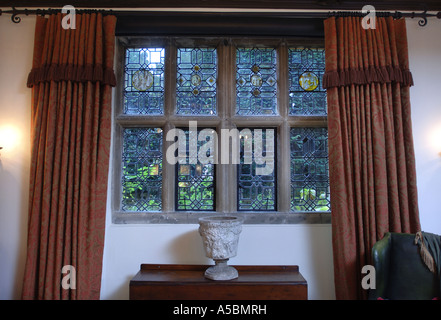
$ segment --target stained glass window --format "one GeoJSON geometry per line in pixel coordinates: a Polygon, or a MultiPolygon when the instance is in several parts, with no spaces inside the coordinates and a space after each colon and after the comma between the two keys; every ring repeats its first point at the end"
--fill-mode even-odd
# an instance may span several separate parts
{"type": "Polygon", "coordinates": [[[291,146],[291,211],[330,211],[330,196],[328,170],[328,163],[327,128],[291,128],[290,142],[291,146]]]}
{"type": "Polygon", "coordinates": [[[317,212],[322,212],[319,223],[327,223],[331,211],[328,169],[327,130],[326,126],[327,110],[326,92],[321,85],[325,67],[325,54],[322,42],[317,39],[285,39],[283,46],[277,38],[252,38],[246,39],[226,37],[190,38],[169,35],[165,37],[125,37],[121,65],[121,94],[115,111],[115,148],[121,156],[118,166],[118,192],[115,196],[113,218],[114,223],[197,223],[197,218],[222,209],[244,216],[249,223],[297,223],[299,218],[307,222],[317,222],[317,212]],[[277,152],[277,146],[290,146],[286,153],[282,148],[277,152]],[[212,162],[205,161],[219,149],[212,162]],[[173,131],[179,135],[173,141],[173,131]],[[216,147],[207,147],[211,142],[216,147]]]}
{"type": "Polygon", "coordinates": [[[123,165],[122,176],[122,211],[160,211],[162,208],[162,138],[163,134],[161,128],[126,128],[124,131],[123,153],[122,160],[123,165]]]}
{"type": "Polygon", "coordinates": [[[164,70],[165,48],[130,48],[126,50],[125,72],[124,93],[124,113],[141,115],[164,114],[164,70]]]}
{"type": "Polygon", "coordinates": [[[276,138],[275,129],[242,129],[240,132],[240,163],[238,166],[238,211],[273,211],[277,210],[276,164],[277,162],[276,158],[275,145],[276,138]]]}
{"type": "Polygon", "coordinates": [[[211,115],[216,114],[216,94],[217,72],[217,53],[215,48],[178,48],[177,53],[177,88],[176,90],[177,114],[192,115],[211,115]]]}
{"type": "Polygon", "coordinates": [[[203,134],[209,132],[213,133],[214,129],[205,129],[200,131],[194,130],[195,136],[190,136],[190,130],[184,129],[186,140],[186,159],[185,163],[176,163],[176,210],[181,211],[189,210],[190,211],[211,211],[215,210],[215,163],[207,161],[200,161],[203,152],[205,151],[204,158],[208,159],[214,150],[208,149],[200,149],[204,146],[206,147],[213,136],[203,134]],[[201,141],[197,138],[203,135],[206,138],[201,141]],[[194,147],[194,152],[190,149],[194,147]]]}
{"type": "Polygon", "coordinates": [[[290,102],[289,114],[294,115],[327,115],[326,90],[322,87],[321,82],[325,69],[325,53],[323,48],[290,48],[288,53],[289,59],[289,104],[290,102]]]}
{"type": "Polygon", "coordinates": [[[276,103],[277,91],[276,58],[276,50],[273,48],[237,48],[236,53],[236,92],[237,96],[236,103],[236,112],[240,115],[273,115],[277,113],[276,103]]]}

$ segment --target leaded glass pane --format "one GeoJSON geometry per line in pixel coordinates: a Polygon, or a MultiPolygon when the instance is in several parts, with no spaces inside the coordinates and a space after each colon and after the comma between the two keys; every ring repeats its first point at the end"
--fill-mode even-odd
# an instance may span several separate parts
{"type": "Polygon", "coordinates": [[[215,48],[178,48],[177,53],[177,85],[176,92],[177,114],[190,115],[211,115],[216,114],[216,93],[217,71],[217,53],[215,48]]]}
{"type": "Polygon", "coordinates": [[[289,48],[289,104],[290,102],[289,114],[294,115],[327,115],[326,90],[322,88],[321,80],[325,71],[325,53],[323,48],[289,48]]]}
{"type": "Polygon", "coordinates": [[[277,90],[276,59],[276,50],[273,48],[237,48],[236,53],[236,92],[237,96],[236,103],[236,112],[240,115],[273,115],[277,114],[276,102],[277,90]]]}
{"type": "Polygon", "coordinates": [[[290,142],[291,146],[291,211],[330,211],[330,195],[328,171],[328,145],[327,128],[291,128],[290,142]]]}
{"type": "Polygon", "coordinates": [[[121,209],[124,211],[161,211],[162,205],[162,128],[125,128],[123,136],[123,154],[122,158],[123,162],[122,179],[122,204],[121,209]]]}
{"type": "MultiPolygon", "coordinates": [[[[184,163],[180,162],[176,163],[176,210],[181,211],[211,211],[215,210],[215,163],[206,163],[209,161],[200,161],[202,154],[201,147],[207,144],[213,138],[215,133],[213,129],[209,129],[202,131],[192,130],[192,137],[189,129],[183,129],[186,138],[185,151],[186,157],[184,163]],[[209,137],[203,134],[207,130],[214,134],[209,137]],[[200,136],[204,135],[203,141],[198,141],[196,135],[200,136]],[[195,145],[194,151],[190,150],[195,145]]],[[[210,157],[211,149],[203,149],[206,151],[204,157],[210,157]]]]}
{"type": "Polygon", "coordinates": [[[124,113],[141,115],[164,114],[164,70],[165,48],[130,48],[126,50],[125,72],[124,95],[124,113]]]}
{"type": "Polygon", "coordinates": [[[240,132],[240,163],[238,166],[238,211],[277,211],[276,164],[277,162],[275,149],[276,135],[276,129],[242,129],[240,132]]]}

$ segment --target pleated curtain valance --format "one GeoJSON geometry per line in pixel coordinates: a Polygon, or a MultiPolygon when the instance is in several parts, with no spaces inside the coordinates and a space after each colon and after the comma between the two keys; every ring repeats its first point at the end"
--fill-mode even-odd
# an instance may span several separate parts
{"type": "Polygon", "coordinates": [[[65,29],[60,27],[62,22],[63,15],[59,13],[46,18],[37,16],[39,21],[36,25],[33,65],[27,80],[27,86],[31,88],[36,84],[47,81],[64,81],[83,82],[90,81],[112,86],[117,85],[113,67],[110,63],[114,59],[108,55],[113,54],[113,47],[114,39],[109,39],[108,35],[113,33],[108,31],[115,28],[112,16],[104,16],[100,14],[76,14],[76,29],[65,29]]]}
{"type": "Polygon", "coordinates": [[[407,38],[404,19],[395,20],[391,17],[377,19],[375,32],[371,29],[365,29],[361,27],[362,17],[348,17],[344,19],[334,18],[328,19],[325,30],[326,37],[334,41],[326,41],[326,55],[327,63],[322,85],[325,89],[353,84],[358,85],[377,83],[387,83],[394,82],[399,83],[403,86],[413,86],[413,79],[407,61],[407,44],[402,40],[407,38]]]}

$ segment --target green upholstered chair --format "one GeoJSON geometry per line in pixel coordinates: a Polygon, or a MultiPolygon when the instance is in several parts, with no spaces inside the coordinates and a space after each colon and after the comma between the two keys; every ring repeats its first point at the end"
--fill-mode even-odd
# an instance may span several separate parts
{"type": "Polygon", "coordinates": [[[384,237],[374,245],[372,250],[373,262],[376,274],[376,289],[371,289],[369,293],[369,299],[374,300],[379,299],[402,300],[432,300],[440,297],[440,281],[437,275],[431,272],[426,266],[422,260],[419,253],[419,246],[414,243],[415,238],[415,234],[397,233],[386,233],[384,237]]]}

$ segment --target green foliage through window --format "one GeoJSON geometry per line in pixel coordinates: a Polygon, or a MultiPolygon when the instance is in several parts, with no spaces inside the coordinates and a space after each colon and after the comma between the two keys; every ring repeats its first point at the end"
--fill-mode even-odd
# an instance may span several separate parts
{"type": "Polygon", "coordinates": [[[292,128],[290,140],[291,148],[291,211],[330,211],[330,199],[328,169],[327,128],[292,128]]]}
{"type": "Polygon", "coordinates": [[[122,187],[122,211],[162,211],[162,128],[125,128],[124,133],[122,187]]]}
{"type": "Polygon", "coordinates": [[[240,163],[238,166],[238,211],[277,211],[277,182],[276,165],[277,161],[276,156],[276,132],[275,128],[267,128],[265,129],[249,129],[247,133],[243,134],[240,139],[240,163]],[[261,132],[262,143],[256,143],[260,137],[256,137],[256,131],[261,132]],[[269,170],[257,170],[263,167],[269,170]],[[266,163],[262,163],[263,159],[267,159],[266,163]],[[251,161],[246,161],[248,155],[251,161]],[[263,158],[257,161],[258,157],[263,158]]]}
{"type": "MultiPolygon", "coordinates": [[[[189,130],[184,128],[186,143],[186,149],[187,158],[186,163],[176,163],[176,210],[180,211],[184,210],[195,211],[211,211],[215,210],[215,163],[201,163],[197,158],[193,158],[189,151],[190,145],[189,141],[190,137],[189,130]]],[[[197,151],[199,154],[201,145],[205,144],[207,141],[197,141],[197,151]]],[[[208,158],[211,155],[207,154],[208,158]]],[[[208,150],[207,153],[212,152],[208,150]]]]}

